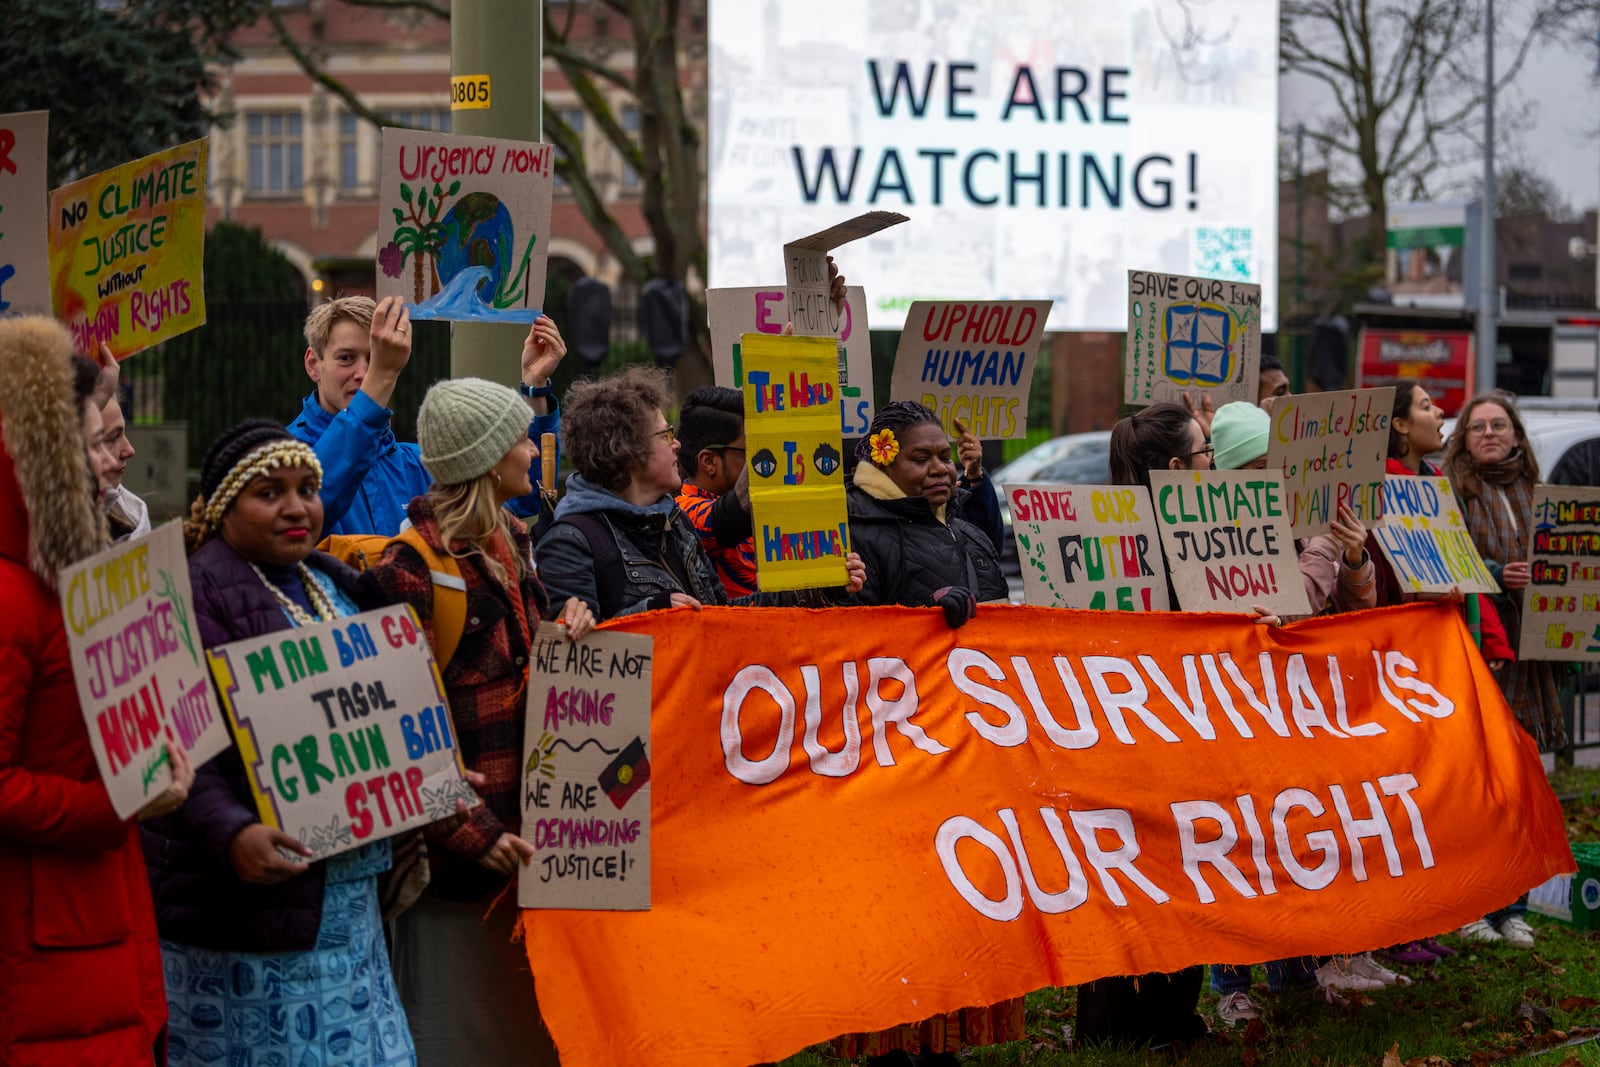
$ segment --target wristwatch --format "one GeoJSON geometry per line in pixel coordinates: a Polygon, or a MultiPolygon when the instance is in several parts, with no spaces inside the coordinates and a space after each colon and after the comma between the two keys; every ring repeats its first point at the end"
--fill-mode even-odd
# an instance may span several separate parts
{"type": "Polygon", "coordinates": [[[553,385],[549,381],[543,386],[530,386],[525,383],[519,383],[518,389],[522,396],[528,398],[547,398],[553,395],[553,385]]]}

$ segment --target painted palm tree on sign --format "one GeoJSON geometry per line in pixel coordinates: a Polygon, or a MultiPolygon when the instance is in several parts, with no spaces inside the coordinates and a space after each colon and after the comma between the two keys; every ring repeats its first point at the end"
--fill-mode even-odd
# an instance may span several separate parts
{"type": "Polygon", "coordinates": [[[387,257],[379,254],[387,272],[390,265],[395,266],[391,276],[397,276],[406,261],[411,260],[414,274],[414,300],[419,304],[428,296],[439,291],[438,259],[447,235],[447,227],[439,220],[446,198],[455,196],[460,191],[460,181],[455,181],[446,189],[436,181],[430,190],[425,183],[414,189],[405,181],[400,184],[401,197],[408,207],[408,213],[398,208],[393,209],[397,228],[393,234],[391,243],[399,254],[397,263],[392,253],[387,257]],[[429,288],[425,293],[423,271],[425,259],[429,270],[429,288]]]}

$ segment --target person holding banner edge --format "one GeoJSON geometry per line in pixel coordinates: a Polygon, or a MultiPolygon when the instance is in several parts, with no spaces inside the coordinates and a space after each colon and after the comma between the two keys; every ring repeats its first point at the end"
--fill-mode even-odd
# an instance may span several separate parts
{"type": "MultiPolygon", "coordinates": [[[[896,401],[879,408],[865,436],[856,442],[855,456],[858,461],[847,491],[851,541],[866,563],[868,576],[864,587],[850,598],[856,604],[897,604],[910,607],[940,606],[951,628],[961,627],[976,614],[980,602],[1006,602],[1008,592],[991,538],[962,515],[969,494],[960,488],[949,441],[936,414],[918,402],[896,401]]],[[[993,495],[985,480],[980,491],[993,495]]]]}
{"type": "MultiPolygon", "coordinates": [[[[920,403],[900,401],[878,408],[866,435],[855,445],[858,462],[847,496],[851,541],[866,562],[867,582],[850,599],[857,604],[898,604],[911,607],[939,607],[951,629],[962,627],[977,613],[979,601],[1005,601],[1008,592],[989,536],[956,514],[967,494],[957,488],[957,470],[939,417],[920,403]]],[[[958,1049],[1018,1040],[1025,1036],[1023,997],[967,1008],[873,1033],[849,1033],[833,1039],[834,1054],[846,1057],[862,1055],[879,1067],[916,1064],[920,1067],[954,1067],[958,1049]]]]}
{"type": "Polygon", "coordinates": [[[0,1060],[45,1064],[164,1062],[167,1014],[154,914],[136,822],[168,813],[183,804],[194,776],[181,745],[167,744],[173,782],[129,821],[118,818],[99,774],[76,688],[56,580],[58,572],[105,547],[108,534],[98,504],[104,490],[90,466],[87,434],[98,422],[100,401],[92,395],[99,369],[72,356],[73,342],[65,327],[47,318],[20,317],[0,321],[0,509],[8,518],[0,527],[0,689],[0,888],[8,906],[0,911],[0,1003],[0,1060]]]}
{"type": "MultiPolygon", "coordinates": [[[[304,862],[309,852],[297,839],[260,821],[239,750],[231,747],[200,770],[191,802],[177,813],[145,826],[146,856],[155,893],[172,1019],[171,1054],[173,1063],[212,1063],[219,1046],[227,1056],[275,1054],[288,1062],[346,1062],[373,1065],[409,1065],[416,1061],[406,1020],[395,988],[380,919],[380,881],[391,868],[393,839],[384,839],[315,863],[304,862]]],[[[225,432],[208,449],[201,467],[201,492],[185,525],[197,626],[206,648],[356,614],[353,571],[314,548],[321,526],[320,465],[313,450],[272,420],[250,419],[225,432]]],[[[393,873],[402,879],[421,873],[413,869],[393,873]]]]}
{"type": "MultiPolygon", "coordinates": [[[[540,451],[530,439],[526,405],[516,391],[486,380],[467,378],[437,382],[424,399],[418,418],[419,453],[435,484],[407,508],[412,527],[436,556],[455,558],[464,587],[467,619],[454,651],[441,671],[462,757],[485,777],[478,791],[485,802],[459,825],[437,824],[426,833],[432,865],[431,887],[393,927],[396,980],[412,1028],[419,1064],[450,1064],[467,1048],[483,1062],[554,1062],[554,1047],[531,1003],[536,997],[526,953],[511,940],[517,917],[515,902],[500,908],[493,904],[535,852],[520,835],[527,674],[539,622],[557,618],[573,642],[585,637],[596,621],[588,604],[574,596],[553,604],[536,570],[529,532],[505,505],[532,490],[530,473],[540,451]]],[[[396,540],[358,582],[357,595],[366,605],[411,604],[436,650],[434,573],[414,546],[396,540]]]]}

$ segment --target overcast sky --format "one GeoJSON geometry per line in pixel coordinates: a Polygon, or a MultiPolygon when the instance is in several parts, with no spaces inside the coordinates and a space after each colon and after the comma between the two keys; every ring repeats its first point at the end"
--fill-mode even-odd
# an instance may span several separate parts
{"type": "MultiPolygon", "coordinates": [[[[1529,165],[1555,182],[1571,205],[1578,210],[1593,209],[1600,200],[1600,140],[1594,133],[1600,126],[1600,84],[1595,81],[1596,50],[1592,42],[1581,50],[1550,45],[1533,52],[1511,90],[1534,107],[1532,124],[1521,135],[1523,155],[1529,165]]],[[[1298,121],[1310,121],[1328,104],[1317,83],[1305,77],[1285,77],[1280,84],[1280,121],[1288,129],[1298,121]]],[[[1460,176],[1471,181],[1476,173],[1469,165],[1460,176]]]]}

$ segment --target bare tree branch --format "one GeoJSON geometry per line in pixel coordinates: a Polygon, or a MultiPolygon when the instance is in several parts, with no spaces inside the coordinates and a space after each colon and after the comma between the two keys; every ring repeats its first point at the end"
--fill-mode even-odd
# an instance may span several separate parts
{"type": "Polygon", "coordinates": [[[451,18],[449,8],[429,0],[342,0],[349,6],[396,10],[417,10],[447,21],[451,18]]]}
{"type": "Polygon", "coordinates": [[[306,75],[340,99],[350,111],[373,125],[404,127],[370,108],[342,82],[325,71],[317,60],[299,43],[288,29],[275,9],[269,5],[264,11],[282,45],[306,75]]]}

